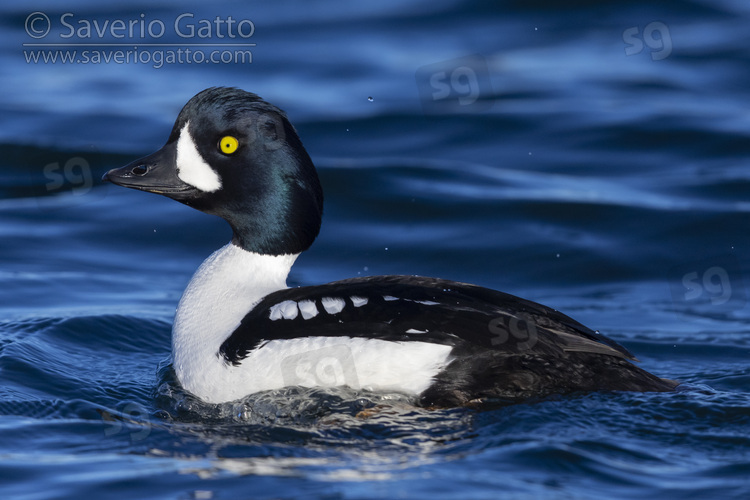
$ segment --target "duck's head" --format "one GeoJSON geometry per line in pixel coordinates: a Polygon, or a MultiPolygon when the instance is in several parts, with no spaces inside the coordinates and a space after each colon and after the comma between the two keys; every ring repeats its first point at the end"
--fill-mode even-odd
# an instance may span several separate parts
{"type": "Polygon", "coordinates": [[[217,215],[228,221],[234,231],[233,242],[246,250],[269,255],[296,254],[306,250],[317,236],[321,223],[323,196],[317,173],[295,130],[282,110],[266,102],[256,95],[239,89],[218,87],[206,89],[190,99],[179,114],[166,144],[156,152],[105,174],[103,179],[119,185],[163,195],[207,213],[217,215]]]}

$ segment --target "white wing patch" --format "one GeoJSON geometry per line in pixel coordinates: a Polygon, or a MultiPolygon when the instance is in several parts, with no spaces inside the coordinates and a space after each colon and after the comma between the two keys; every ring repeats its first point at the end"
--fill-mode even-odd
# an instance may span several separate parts
{"type": "Polygon", "coordinates": [[[366,305],[368,302],[368,298],[365,297],[353,296],[351,298],[354,307],[358,308],[359,307],[366,305]]]}
{"type": "Polygon", "coordinates": [[[323,306],[327,313],[332,315],[341,312],[345,306],[345,301],[341,298],[324,297],[320,300],[323,306]]]}
{"type": "Polygon", "coordinates": [[[296,301],[287,300],[274,305],[270,309],[269,319],[273,321],[281,319],[288,319],[292,320],[296,318],[299,312],[296,301]]]}
{"type": "Polygon", "coordinates": [[[191,185],[204,192],[214,192],[220,189],[222,185],[220,177],[205,161],[197,149],[188,129],[189,121],[182,128],[177,144],[176,163],[178,177],[184,182],[191,185]]]}
{"type": "MultiPolygon", "coordinates": [[[[269,308],[269,319],[273,321],[283,319],[294,320],[300,313],[305,320],[313,318],[319,314],[319,310],[313,300],[303,300],[299,302],[291,300],[286,300],[274,305],[269,308]]],[[[342,311],[345,306],[345,302],[342,298],[332,297],[325,297],[321,299],[322,306],[328,314],[333,315],[342,311]]],[[[357,307],[368,303],[365,297],[361,303],[357,307]]]]}
{"type": "MultiPolygon", "coordinates": [[[[300,313],[305,320],[316,317],[320,312],[314,300],[303,300],[299,302],[291,300],[287,300],[270,307],[269,312],[269,318],[273,321],[283,319],[294,320],[300,313]]],[[[321,303],[325,311],[330,315],[334,315],[342,311],[346,304],[345,299],[338,297],[322,297],[321,303]]],[[[350,296],[354,307],[362,307],[368,303],[368,298],[357,296],[350,296]]],[[[438,305],[440,303],[428,300],[424,301],[405,299],[408,302],[412,302],[427,305],[438,305]]],[[[402,300],[397,297],[387,295],[383,297],[385,301],[393,301],[402,300]]],[[[424,331],[411,329],[405,333],[427,333],[424,331]]]]}
{"type": "Polygon", "coordinates": [[[314,301],[310,300],[303,300],[298,303],[298,306],[303,319],[307,320],[316,316],[320,314],[314,301]]]}
{"type": "Polygon", "coordinates": [[[427,300],[423,301],[415,300],[411,302],[413,302],[425,305],[438,305],[441,303],[432,301],[427,300]]]}

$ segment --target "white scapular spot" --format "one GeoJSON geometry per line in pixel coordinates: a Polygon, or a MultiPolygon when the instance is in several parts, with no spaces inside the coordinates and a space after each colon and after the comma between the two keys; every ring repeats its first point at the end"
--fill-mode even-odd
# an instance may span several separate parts
{"type": "Polygon", "coordinates": [[[319,312],[314,301],[310,300],[303,300],[298,303],[299,310],[302,316],[305,320],[318,316],[319,312]]]}
{"type": "Polygon", "coordinates": [[[352,302],[354,307],[360,307],[366,305],[368,302],[368,298],[365,297],[353,296],[352,295],[351,300],[352,302]]]}
{"type": "Polygon", "coordinates": [[[189,132],[189,122],[186,122],[181,131],[177,144],[176,160],[177,172],[178,177],[184,182],[204,192],[214,192],[220,189],[222,185],[220,177],[205,161],[199,152],[189,132]]]}
{"type": "Polygon", "coordinates": [[[320,300],[323,306],[327,313],[332,315],[341,312],[345,306],[345,301],[341,298],[324,297],[320,300]]]}
{"type": "Polygon", "coordinates": [[[422,301],[416,300],[412,302],[414,302],[425,305],[437,305],[441,304],[439,302],[429,301],[430,300],[422,301]]]}
{"type": "Polygon", "coordinates": [[[292,320],[296,318],[299,312],[296,301],[287,300],[274,305],[270,309],[269,319],[273,321],[281,319],[288,319],[292,320]]]}
{"type": "Polygon", "coordinates": [[[427,331],[425,330],[419,330],[411,328],[405,331],[407,332],[404,333],[411,334],[420,334],[427,333],[427,331]]]}
{"type": "Polygon", "coordinates": [[[383,296],[384,300],[387,301],[393,301],[400,300],[398,299],[400,298],[391,296],[385,295],[387,296],[383,296]]]}

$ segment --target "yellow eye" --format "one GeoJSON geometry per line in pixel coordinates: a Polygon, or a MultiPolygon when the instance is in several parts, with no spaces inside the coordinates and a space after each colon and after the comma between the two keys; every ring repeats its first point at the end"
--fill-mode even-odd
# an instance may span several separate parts
{"type": "Polygon", "coordinates": [[[221,152],[228,155],[234,153],[238,149],[239,143],[235,137],[231,136],[224,136],[219,143],[219,148],[221,152]]]}

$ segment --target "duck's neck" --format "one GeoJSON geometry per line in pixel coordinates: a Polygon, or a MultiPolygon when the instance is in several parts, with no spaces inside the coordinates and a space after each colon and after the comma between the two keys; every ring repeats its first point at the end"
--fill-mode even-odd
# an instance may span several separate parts
{"type": "Polygon", "coordinates": [[[250,252],[230,243],[215,252],[203,262],[190,281],[178,305],[173,328],[172,346],[174,367],[183,386],[189,385],[188,380],[207,367],[206,363],[216,363],[219,347],[236,328],[247,313],[266,295],[286,287],[286,279],[293,264],[298,255],[271,256],[250,252]]]}

